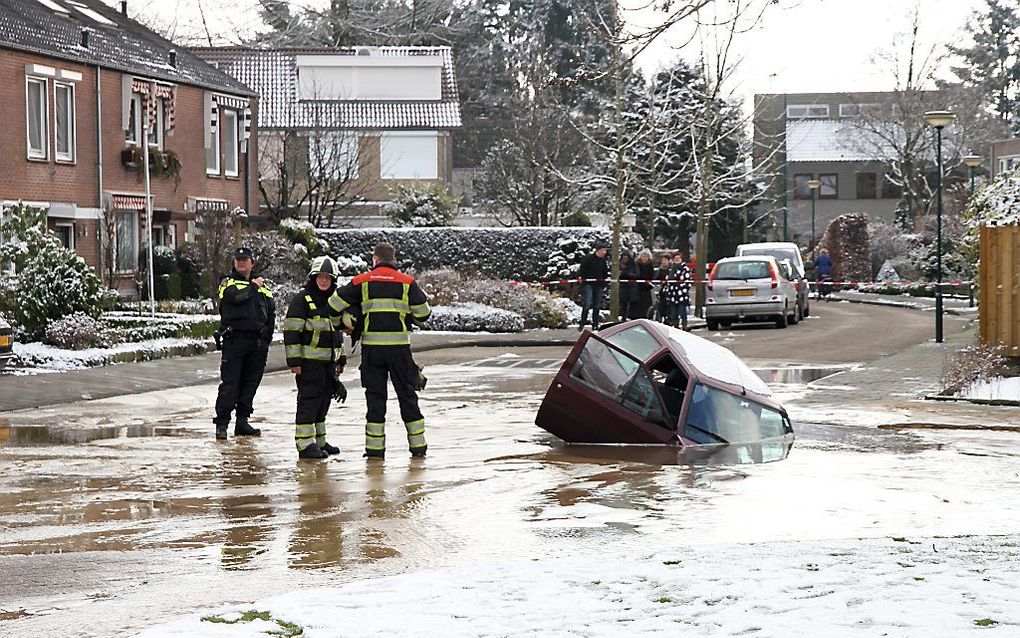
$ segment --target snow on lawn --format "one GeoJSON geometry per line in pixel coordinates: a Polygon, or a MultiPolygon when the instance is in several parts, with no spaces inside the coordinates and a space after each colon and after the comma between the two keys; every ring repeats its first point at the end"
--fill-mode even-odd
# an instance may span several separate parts
{"type": "Polygon", "coordinates": [[[999,399],[1020,400],[1020,377],[996,377],[992,379],[977,381],[958,393],[957,396],[972,399],[999,399]]]}
{"type": "Polygon", "coordinates": [[[126,361],[136,361],[157,359],[180,354],[186,349],[194,350],[207,349],[212,340],[185,338],[165,338],[138,342],[121,344],[107,348],[92,348],[80,350],[66,350],[38,342],[14,344],[14,352],[17,360],[24,366],[31,366],[36,370],[59,371],[74,370],[126,361]]]}
{"type": "Polygon", "coordinates": [[[1020,628],[1020,595],[1014,577],[1020,567],[1020,536],[1001,537],[857,539],[833,542],[797,542],[691,547],[634,558],[597,556],[442,569],[353,582],[334,587],[300,590],[254,602],[203,613],[142,632],[139,638],[235,638],[264,635],[266,629],[288,636],[302,629],[304,638],[351,636],[552,636],[689,635],[712,636],[887,636],[946,637],[978,635],[1016,636],[1020,628]]]}

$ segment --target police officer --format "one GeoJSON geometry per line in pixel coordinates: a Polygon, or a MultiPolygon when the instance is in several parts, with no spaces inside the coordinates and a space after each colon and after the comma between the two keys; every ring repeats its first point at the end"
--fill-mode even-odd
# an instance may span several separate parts
{"type": "Polygon", "coordinates": [[[284,336],[287,364],[294,375],[298,391],[295,427],[295,439],[299,459],[319,459],[338,454],[340,450],[326,441],[326,416],[336,388],[336,381],[346,363],[343,347],[343,333],[341,329],[341,314],[331,311],[328,299],[336,289],[336,280],[339,275],[339,268],[336,262],[327,255],[313,260],[306,285],[292,299],[284,324],[284,336]]]}
{"type": "Polygon", "coordinates": [[[425,294],[411,276],[398,271],[395,262],[395,249],[389,242],[375,245],[373,253],[373,268],[370,272],[357,276],[348,284],[340,288],[330,297],[329,304],[338,313],[347,311],[361,317],[362,326],[361,339],[362,347],[361,380],[367,403],[365,457],[383,457],[385,453],[385,420],[388,376],[396,393],[412,456],[422,457],[426,455],[425,421],[419,409],[417,396],[419,370],[411,355],[409,321],[424,322],[432,313],[425,294]]]}
{"type": "Polygon", "coordinates": [[[234,436],[259,436],[262,432],[247,422],[253,410],[253,399],[263,376],[275,322],[275,306],[272,294],[261,277],[252,277],[254,258],[250,248],[242,247],[234,252],[234,267],[231,273],[221,278],[218,293],[222,335],[221,382],[216,403],[216,439],[225,439],[232,412],[236,411],[234,436]]]}

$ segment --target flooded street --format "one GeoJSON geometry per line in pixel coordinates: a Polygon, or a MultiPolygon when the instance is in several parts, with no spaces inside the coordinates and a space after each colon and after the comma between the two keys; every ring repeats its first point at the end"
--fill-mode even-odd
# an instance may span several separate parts
{"type": "MultiPolygon", "coordinates": [[[[1009,432],[902,430],[795,423],[797,439],[784,461],[785,446],[682,456],[663,448],[564,446],[534,425],[535,412],[565,349],[532,347],[502,358],[494,349],[461,349],[425,357],[430,381],[423,398],[430,457],[409,459],[401,425],[391,418],[386,461],[362,459],[364,399],[356,383],[350,382],[351,400],[330,412],[329,439],[343,454],[327,462],[298,462],[293,447],[294,384],[289,373],[268,375],[256,400],[261,439],[214,442],[210,418],[215,384],[11,413],[0,421],[0,633],[5,636],[124,636],[187,612],[297,589],[431,568],[479,565],[504,559],[528,560],[638,551],[766,541],[1007,534],[1020,532],[1019,436],[1009,432]]],[[[780,371],[778,366],[761,373],[790,397],[832,373],[780,371]]]]}

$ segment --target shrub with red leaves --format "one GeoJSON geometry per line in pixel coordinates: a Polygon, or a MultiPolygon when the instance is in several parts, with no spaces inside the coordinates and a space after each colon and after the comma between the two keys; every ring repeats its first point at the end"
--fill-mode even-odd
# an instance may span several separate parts
{"type": "Polygon", "coordinates": [[[848,213],[835,218],[829,225],[819,245],[828,250],[833,263],[833,279],[845,281],[870,281],[872,278],[868,227],[869,221],[868,215],[864,213],[848,213]]]}

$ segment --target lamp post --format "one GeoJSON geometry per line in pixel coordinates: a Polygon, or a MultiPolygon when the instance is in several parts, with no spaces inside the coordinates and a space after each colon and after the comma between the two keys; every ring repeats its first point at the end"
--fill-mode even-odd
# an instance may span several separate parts
{"type": "Polygon", "coordinates": [[[813,179],[805,183],[811,192],[811,249],[813,250],[816,244],[816,201],[819,190],[822,184],[819,180],[813,179]]]}
{"type": "Polygon", "coordinates": [[[970,193],[972,197],[975,190],[975,175],[976,169],[983,163],[983,157],[975,154],[970,154],[961,158],[961,161],[969,168],[970,186],[970,193]]]}
{"type": "Polygon", "coordinates": [[[936,129],[937,141],[937,167],[936,176],[937,210],[937,278],[935,296],[935,313],[936,317],[935,334],[936,343],[943,343],[943,310],[942,287],[942,215],[943,211],[942,162],[942,129],[955,121],[956,115],[953,111],[942,110],[940,111],[927,111],[923,116],[926,123],[936,129]]]}

